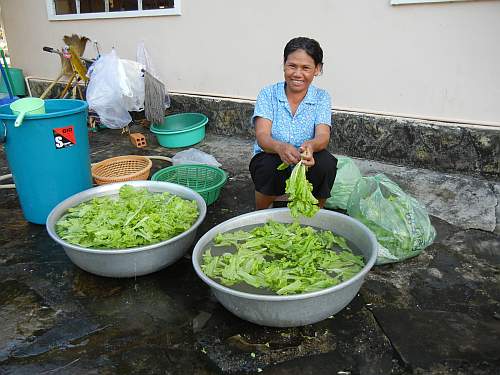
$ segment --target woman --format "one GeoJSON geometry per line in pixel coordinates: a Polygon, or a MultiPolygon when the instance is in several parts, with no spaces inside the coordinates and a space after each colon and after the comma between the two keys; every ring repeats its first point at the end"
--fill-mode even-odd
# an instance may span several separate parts
{"type": "Polygon", "coordinates": [[[315,77],[322,73],[323,63],[323,51],[317,41],[302,36],[289,41],[284,49],[284,82],[280,82],[264,88],[258,95],[252,120],[255,127],[256,137],[253,156],[249,168],[255,187],[256,210],[268,208],[277,198],[285,193],[285,182],[291,173],[292,167],[302,159],[304,165],[308,167],[307,177],[313,186],[313,194],[319,201],[319,206],[323,207],[335,180],[337,160],[326,149],[329,142],[331,123],[331,99],[327,92],[311,85],[315,77]],[[291,166],[285,170],[278,172],[277,167],[283,162],[291,166]]]}

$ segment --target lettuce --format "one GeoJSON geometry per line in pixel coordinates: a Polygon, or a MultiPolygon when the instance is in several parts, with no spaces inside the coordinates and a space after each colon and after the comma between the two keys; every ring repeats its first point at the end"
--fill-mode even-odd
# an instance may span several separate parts
{"type": "MultiPolygon", "coordinates": [[[[306,177],[306,167],[301,161],[295,165],[290,176],[286,181],[286,185],[285,192],[288,196],[289,202],[287,205],[291,212],[292,217],[296,218],[302,215],[306,217],[311,217],[315,215],[319,209],[318,201],[312,194],[313,187],[306,177]]],[[[285,163],[283,163],[278,166],[277,170],[284,170],[289,166],[285,163]]]]}
{"type": "Polygon", "coordinates": [[[264,225],[256,227],[249,232],[242,231],[219,233],[214,239],[215,246],[230,246],[237,249],[233,254],[227,252],[219,256],[213,256],[210,248],[204,253],[201,267],[204,273],[211,278],[219,280],[223,285],[230,286],[240,283],[245,283],[257,288],[267,288],[281,295],[294,294],[314,291],[326,288],[347,280],[357,274],[364,266],[363,257],[354,255],[347,245],[345,239],[335,235],[330,231],[320,231],[308,226],[302,226],[298,223],[286,224],[270,221],[264,225]]]}
{"type": "Polygon", "coordinates": [[[106,196],[94,198],[69,209],[67,213],[59,219],[56,225],[56,232],[60,238],[72,244],[88,248],[105,249],[122,249],[153,244],[169,239],[189,229],[197,219],[199,214],[196,202],[187,200],[168,192],[160,193],[151,193],[145,188],[135,188],[129,185],[124,185],[120,189],[117,197],[106,196]]]}

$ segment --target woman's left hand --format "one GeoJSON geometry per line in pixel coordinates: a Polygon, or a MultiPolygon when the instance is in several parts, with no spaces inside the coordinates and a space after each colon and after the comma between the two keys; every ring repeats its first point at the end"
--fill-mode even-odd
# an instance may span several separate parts
{"type": "Polygon", "coordinates": [[[315,165],[315,161],[313,155],[312,147],[306,142],[299,148],[300,153],[301,151],[301,155],[302,163],[307,167],[312,167],[315,165]]]}

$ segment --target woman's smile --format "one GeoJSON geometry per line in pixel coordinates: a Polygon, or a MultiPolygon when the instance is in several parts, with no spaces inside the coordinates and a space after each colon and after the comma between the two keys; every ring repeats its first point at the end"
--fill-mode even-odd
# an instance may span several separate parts
{"type": "Polygon", "coordinates": [[[290,81],[292,85],[297,86],[303,85],[304,83],[304,81],[302,80],[292,80],[290,81]]]}

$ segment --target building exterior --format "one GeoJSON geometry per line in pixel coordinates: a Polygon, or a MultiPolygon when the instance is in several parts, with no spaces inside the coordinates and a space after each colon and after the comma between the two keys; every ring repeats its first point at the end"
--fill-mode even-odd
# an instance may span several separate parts
{"type": "MultiPolygon", "coordinates": [[[[422,0],[411,0],[417,4],[394,5],[388,0],[333,1],[329,0],[302,1],[296,0],[255,1],[249,2],[229,0],[208,1],[200,0],[175,0],[175,15],[142,15],[140,11],[132,17],[121,17],[117,11],[112,18],[95,18],[87,13],[87,19],[52,20],[54,5],[66,3],[71,0],[0,0],[2,16],[13,66],[24,68],[25,75],[51,79],[57,76],[60,66],[58,57],[42,51],[42,46],[61,47],[63,35],[75,33],[86,36],[99,44],[102,54],[114,47],[121,58],[134,59],[139,42],[144,41],[157,71],[172,93],[194,93],[225,98],[255,99],[261,87],[282,79],[282,54],[285,43],[294,36],[308,36],[319,40],[325,53],[323,74],[315,84],[331,92],[334,109],[360,113],[377,114],[500,127],[500,1],[463,1],[432,3],[422,0]]],[[[90,58],[97,54],[90,42],[85,53],[90,58]]],[[[104,0],[107,6],[122,2],[104,0]]],[[[83,7],[84,0],[73,0],[83,7]]]]}

